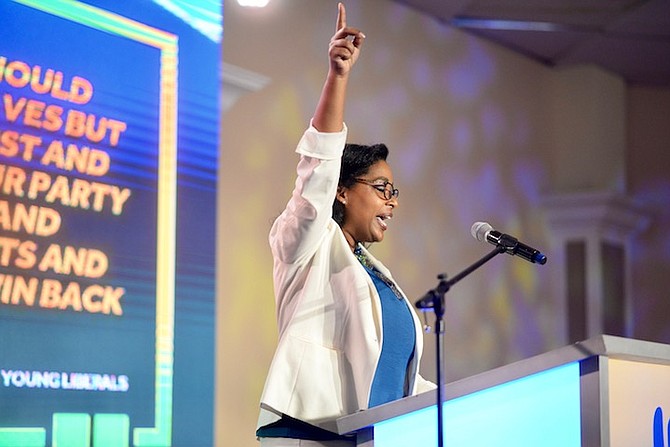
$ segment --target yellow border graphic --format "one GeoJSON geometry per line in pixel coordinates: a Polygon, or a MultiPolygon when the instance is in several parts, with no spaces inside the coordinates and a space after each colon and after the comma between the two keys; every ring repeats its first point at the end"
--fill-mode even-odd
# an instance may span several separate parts
{"type": "MultiPolygon", "coordinates": [[[[174,35],[127,18],[74,0],[13,0],[19,3],[92,28],[123,37],[157,48],[161,51],[160,62],[160,94],[159,129],[158,196],[156,270],[155,416],[154,427],[134,428],[133,443],[136,447],[149,446],[170,446],[172,429],[173,365],[174,343],[174,299],[175,293],[176,217],[177,149],[177,109],[178,37],[174,35]]],[[[44,428],[0,428],[0,435],[9,436],[22,434],[44,436],[44,428]]]]}

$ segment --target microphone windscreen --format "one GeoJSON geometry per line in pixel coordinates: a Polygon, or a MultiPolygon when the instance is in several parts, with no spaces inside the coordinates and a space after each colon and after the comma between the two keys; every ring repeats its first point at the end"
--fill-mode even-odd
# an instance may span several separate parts
{"type": "Polygon", "coordinates": [[[471,228],[471,235],[476,239],[480,241],[486,241],[486,234],[493,229],[491,225],[485,222],[475,222],[471,228]]]}

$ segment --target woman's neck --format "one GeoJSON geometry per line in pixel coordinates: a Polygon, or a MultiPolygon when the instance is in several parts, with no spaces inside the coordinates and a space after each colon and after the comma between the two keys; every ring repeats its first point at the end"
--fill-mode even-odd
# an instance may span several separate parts
{"type": "Polygon", "coordinates": [[[357,242],[353,236],[348,232],[344,230],[343,229],[343,233],[346,240],[352,251],[353,252],[357,246],[357,242]]]}

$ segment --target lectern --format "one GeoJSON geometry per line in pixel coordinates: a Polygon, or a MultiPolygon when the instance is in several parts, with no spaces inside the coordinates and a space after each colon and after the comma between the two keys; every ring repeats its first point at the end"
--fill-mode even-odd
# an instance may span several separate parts
{"type": "MultiPolygon", "coordinates": [[[[597,446],[626,447],[635,446],[670,447],[670,345],[603,335],[448,384],[443,389],[444,447],[503,446],[539,446],[546,447],[597,446]]],[[[359,447],[432,447],[437,445],[436,392],[428,392],[337,419],[333,427],[339,434],[356,433],[359,447]]]]}

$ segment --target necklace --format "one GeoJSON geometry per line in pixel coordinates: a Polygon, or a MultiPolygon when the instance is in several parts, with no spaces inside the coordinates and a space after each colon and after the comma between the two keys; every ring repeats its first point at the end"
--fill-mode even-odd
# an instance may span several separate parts
{"type": "Polygon", "coordinates": [[[378,269],[376,268],[368,257],[362,250],[360,244],[357,244],[354,250],[354,254],[361,264],[375,274],[375,276],[381,280],[385,284],[389,287],[399,300],[403,300],[403,295],[392,280],[385,275],[378,269]]]}

